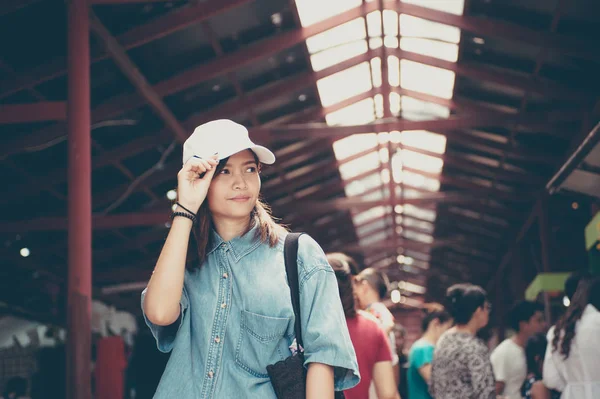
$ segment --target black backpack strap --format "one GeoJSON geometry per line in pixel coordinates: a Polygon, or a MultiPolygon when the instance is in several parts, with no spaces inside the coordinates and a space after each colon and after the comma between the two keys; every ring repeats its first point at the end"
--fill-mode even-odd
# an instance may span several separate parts
{"type": "Polygon", "coordinates": [[[296,341],[299,352],[302,345],[303,346],[301,331],[300,296],[299,291],[299,283],[297,259],[298,251],[298,243],[299,237],[304,233],[290,233],[285,237],[284,248],[284,253],[286,272],[291,294],[291,299],[295,317],[295,329],[296,341]]]}

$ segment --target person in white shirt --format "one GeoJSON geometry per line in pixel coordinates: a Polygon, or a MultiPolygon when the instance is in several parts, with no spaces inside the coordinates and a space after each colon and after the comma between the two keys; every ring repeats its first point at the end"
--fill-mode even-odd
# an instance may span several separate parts
{"type": "MultiPolygon", "coordinates": [[[[381,327],[388,337],[391,348],[396,348],[395,335],[393,331],[395,324],[395,320],[393,315],[382,301],[386,297],[389,287],[389,282],[387,277],[384,273],[372,268],[366,268],[359,273],[355,278],[355,292],[357,301],[360,308],[374,316],[378,321],[381,327]]],[[[399,383],[399,358],[394,349],[392,352],[392,363],[396,385],[397,387],[399,383]]],[[[377,399],[373,384],[370,390],[369,399],[377,399]]]]}
{"type": "Polygon", "coordinates": [[[596,399],[600,397],[600,277],[581,281],[568,309],[561,319],[549,331],[547,336],[549,343],[544,361],[543,382],[548,388],[557,390],[562,392],[561,399],[596,399]]]}
{"type": "Polygon", "coordinates": [[[521,301],[512,308],[510,314],[510,326],[517,332],[514,336],[505,340],[495,348],[491,355],[491,361],[496,382],[496,393],[510,399],[521,399],[520,389],[527,376],[527,365],[525,353],[525,346],[529,338],[534,335],[543,332],[546,327],[544,319],[543,306],[538,303],[530,301],[521,301]]]}

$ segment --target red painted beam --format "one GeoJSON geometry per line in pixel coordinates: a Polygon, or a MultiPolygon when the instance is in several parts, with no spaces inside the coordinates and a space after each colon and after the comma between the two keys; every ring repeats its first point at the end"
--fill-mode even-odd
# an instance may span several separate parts
{"type": "Polygon", "coordinates": [[[16,11],[22,8],[24,8],[39,2],[42,0],[2,0],[0,3],[0,16],[2,16],[16,11]]]}
{"type": "Polygon", "coordinates": [[[48,121],[66,121],[67,115],[67,107],[66,102],[36,102],[38,103],[18,104],[2,104],[0,107],[0,124],[24,123],[48,121]]]}
{"type": "Polygon", "coordinates": [[[442,131],[488,126],[502,126],[515,122],[513,117],[505,115],[468,115],[444,119],[426,120],[416,121],[401,119],[391,122],[376,122],[371,124],[343,126],[328,126],[324,124],[320,126],[311,126],[293,125],[269,128],[260,127],[251,129],[251,133],[257,141],[268,142],[291,141],[313,138],[324,138],[335,139],[345,137],[353,134],[410,130],[419,130],[442,131]]]}
{"type": "MultiPolygon", "coordinates": [[[[163,37],[205,20],[211,17],[247,3],[254,0],[212,0],[199,3],[192,7],[185,7],[136,27],[124,33],[117,37],[118,42],[127,50],[138,47],[149,42],[163,37]]],[[[0,99],[24,89],[33,87],[46,81],[66,75],[66,58],[59,57],[28,71],[17,79],[6,80],[0,81],[0,99]]],[[[108,54],[100,51],[91,54],[92,64],[108,58],[108,54]]]]}
{"type": "Polygon", "coordinates": [[[594,61],[600,61],[600,55],[592,49],[597,45],[594,41],[584,38],[565,35],[532,29],[517,24],[490,18],[451,14],[412,4],[391,0],[384,0],[386,9],[444,24],[454,26],[479,35],[501,38],[512,41],[520,42],[539,47],[544,47],[564,55],[571,55],[594,61]]]}
{"type": "Polygon", "coordinates": [[[179,142],[183,143],[188,138],[188,133],[172,112],[169,109],[147,80],[131,60],[124,49],[104,26],[96,15],[90,9],[90,26],[91,30],[96,36],[119,68],[132,84],[143,98],[163,121],[165,125],[171,132],[179,142]]]}
{"type": "Polygon", "coordinates": [[[415,62],[452,71],[460,75],[479,80],[487,81],[521,90],[554,97],[562,99],[570,99],[581,103],[595,97],[595,91],[589,88],[578,88],[571,85],[565,85],[548,80],[532,79],[530,77],[510,71],[503,70],[483,65],[477,65],[470,63],[458,62],[460,63],[451,62],[437,58],[399,49],[388,49],[388,55],[394,55],[401,59],[415,62]]]}
{"type": "MultiPolygon", "coordinates": [[[[98,230],[140,226],[153,226],[166,223],[169,219],[169,212],[158,211],[154,212],[127,213],[107,215],[94,215],[92,219],[93,228],[98,230]]],[[[389,199],[384,200],[370,201],[358,198],[343,198],[334,200],[313,202],[307,201],[302,203],[302,208],[295,211],[305,214],[325,213],[331,210],[339,210],[362,209],[391,204],[389,199]]],[[[0,232],[51,231],[65,230],[69,221],[62,217],[43,217],[35,219],[7,222],[0,224],[0,232]]],[[[479,200],[445,193],[435,193],[421,197],[404,199],[404,203],[418,205],[441,203],[467,203],[479,200]]]]}

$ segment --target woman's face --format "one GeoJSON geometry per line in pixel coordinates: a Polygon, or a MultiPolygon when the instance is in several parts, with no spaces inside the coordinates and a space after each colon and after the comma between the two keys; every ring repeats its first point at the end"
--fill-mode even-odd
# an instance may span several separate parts
{"type": "Polygon", "coordinates": [[[252,150],[245,150],[231,156],[222,170],[214,176],[208,191],[207,198],[209,208],[213,217],[230,218],[238,219],[248,217],[255,206],[259,195],[261,184],[259,176],[259,167],[252,150]]]}

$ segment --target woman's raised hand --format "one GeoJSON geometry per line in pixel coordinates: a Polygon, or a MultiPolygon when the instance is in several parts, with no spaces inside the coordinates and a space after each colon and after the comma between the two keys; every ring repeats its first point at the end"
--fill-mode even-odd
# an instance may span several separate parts
{"type": "Polygon", "coordinates": [[[197,212],[205,199],[218,163],[218,155],[216,154],[207,159],[194,157],[188,160],[178,173],[178,202],[191,211],[197,212]]]}

